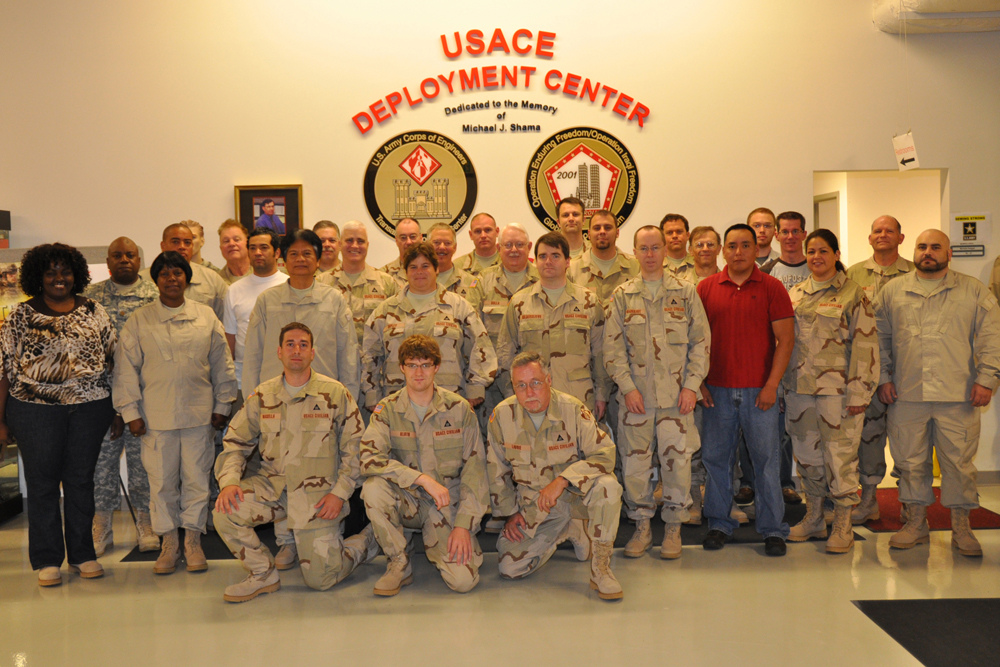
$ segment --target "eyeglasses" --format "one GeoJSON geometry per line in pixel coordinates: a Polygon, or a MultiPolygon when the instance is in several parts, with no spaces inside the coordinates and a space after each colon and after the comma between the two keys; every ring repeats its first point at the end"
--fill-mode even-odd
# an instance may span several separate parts
{"type": "Polygon", "coordinates": [[[645,254],[650,253],[654,253],[659,252],[664,247],[660,245],[655,245],[653,246],[640,246],[636,249],[637,253],[645,254]]]}
{"type": "Polygon", "coordinates": [[[427,363],[417,364],[408,362],[403,365],[409,370],[414,371],[418,369],[425,371],[429,370],[436,365],[431,363],[427,363]]]}
{"type": "Polygon", "coordinates": [[[501,245],[506,250],[516,249],[521,250],[525,249],[529,244],[525,242],[508,242],[501,245]]]}
{"type": "Polygon", "coordinates": [[[535,379],[526,384],[522,382],[514,384],[513,389],[518,392],[522,392],[529,387],[533,390],[537,390],[542,387],[545,383],[543,381],[535,379]]]}

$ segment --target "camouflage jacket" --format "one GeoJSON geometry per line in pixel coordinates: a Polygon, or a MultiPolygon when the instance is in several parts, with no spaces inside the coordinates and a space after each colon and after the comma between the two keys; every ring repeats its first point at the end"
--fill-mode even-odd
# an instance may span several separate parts
{"type": "MultiPolygon", "coordinates": [[[[485,453],[476,416],[465,399],[453,392],[435,386],[434,396],[422,423],[415,412],[405,388],[381,400],[374,409],[361,443],[361,471],[364,476],[381,476],[404,488],[411,488],[422,473],[448,488],[454,514],[453,526],[471,530],[478,525],[488,506],[488,491],[485,453]]],[[[421,489],[417,493],[429,498],[421,489]]]]}
{"type": "Polygon", "coordinates": [[[366,265],[356,282],[352,285],[348,276],[343,270],[323,274],[317,281],[338,288],[349,302],[359,347],[363,344],[364,324],[379,305],[399,291],[398,283],[388,274],[366,265]]]}
{"type": "Polygon", "coordinates": [[[499,332],[510,300],[514,293],[531,286],[539,280],[538,269],[530,262],[526,265],[525,274],[525,279],[519,288],[513,289],[500,263],[481,273],[477,279],[472,291],[467,299],[477,312],[488,332],[495,347],[498,342],[499,332]]]}
{"type": "Polygon", "coordinates": [[[499,251],[494,254],[492,260],[485,266],[476,260],[474,251],[454,259],[454,263],[456,267],[473,275],[481,275],[485,270],[500,265],[500,256],[499,251]]]}
{"type": "Polygon", "coordinates": [[[285,388],[282,375],[262,383],[247,398],[242,408],[231,421],[224,440],[224,449],[215,462],[215,474],[221,488],[240,483],[247,459],[257,447],[261,456],[261,471],[252,478],[255,494],[259,500],[274,502],[287,490],[289,528],[310,529],[328,525],[331,521],[316,518],[315,505],[330,492],[347,502],[350,498],[359,480],[359,449],[363,426],[357,405],[342,383],[312,371],[309,382],[292,397],[285,388]]]}
{"type": "Polygon", "coordinates": [[[440,387],[461,393],[468,398],[485,398],[485,390],[496,375],[497,361],[495,350],[484,327],[475,312],[466,300],[443,289],[436,293],[436,299],[419,312],[409,299],[409,286],[377,307],[366,323],[362,356],[362,391],[365,397],[365,407],[371,410],[384,397],[403,387],[406,382],[398,363],[398,347],[408,337],[415,334],[423,334],[434,338],[441,348],[442,362],[436,378],[440,387]]]}
{"type": "MultiPolygon", "coordinates": [[[[565,289],[555,304],[551,304],[540,282],[516,293],[511,299],[500,330],[497,348],[500,367],[508,370],[516,354],[525,351],[537,352],[548,360],[551,370],[553,387],[580,398],[592,411],[596,401],[608,401],[612,384],[604,369],[603,354],[605,315],[596,293],[567,281],[565,289]]],[[[508,372],[501,376],[500,389],[505,396],[512,396],[508,372]]]]}
{"type": "Polygon", "coordinates": [[[405,287],[408,283],[406,273],[401,267],[400,259],[398,258],[383,266],[379,270],[391,276],[396,281],[399,288],[405,287]]]}
{"type": "Polygon", "coordinates": [[[507,398],[495,408],[488,422],[487,469],[492,510],[496,516],[510,516],[520,511],[529,524],[537,524],[540,512],[536,503],[540,491],[559,475],[570,482],[569,492],[579,495],[587,494],[598,475],[615,473],[615,446],[611,438],[598,428],[593,415],[577,398],[552,389],[549,406],[539,429],[535,429],[534,423],[515,397],[507,398]]]}
{"type": "Polygon", "coordinates": [[[109,316],[115,328],[116,332],[120,333],[123,326],[134,311],[141,307],[154,302],[159,298],[159,291],[157,287],[150,279],[140,276],[135,283],[128,285],[120,285],[109,279],[89,286],[84,290],[83,295],[101,304],[109,316]]]}
{"type": "Polygon", "coordinates": [[[846,272],[847,278],[853,281],[861,287],[870,301],[874,302],[875,298],[888,282],[915,270],[915,266],[913,262],[900,256],[891,266],[883,267],[876,263],[872,256],[866,260],[853,265],[846,272]]]}
{"type": "Polygon", "coordinates": [[[676,407],[681,387],[697,393],[708,371],[711,332],[704,308],[695,288],[690,283],[680,281],[665,271],[657,294],[651,295],[640,274],[616,289],[608,308],[605,332],[604,359],[608,373],[618,386],[622,396],[636,389],[640,391],[647,406],[665,409],[676,407]]]}
{"type": "MultiPolygon", "coordinates": [[[[696,286],[706,277],[700,276],[697,274],[695,265],[693,264],[683,264],[676,270],[671,272],[674,277],[681,281],[688,282],[696,286]]],[[[718,273],[719,270],[717,265],[713,273],[718,273]]]]}
{"type": "Polygon", "coordinates": [[[689,253],[681,260],[680,264],[675,265],[669,257],[665,256],[664,263],[664,267],[667,271],[676,276],[679,272],[680,273],[688,270],[684,267],[694,267],[694,259],[689,253]]]}
{"type": "Polygon", "coordinates": [[[476,283],[476,277],[472,274],[460,269],[456,266],[452,274],[446,283],[440,282],[440,275],[438,286],[471,302],[469,296],[476,283]]]}
{"type": "Polygon", "coordinates": [[[785,390],[808,395],[847,395],[848,406],[864,406],[869,403],[878,383],[879,371],[879,350],[872,305],[862,289],[839,271],[829,286],[817,288],[811,276],[794,286],[789,292],[795,315],[795,346],[783,380],[785,390]]]}
{"type": "Polygon", "coordinates": [[[596,293],[602,304],[607,304],[616,288],[640,273],[638,261],[632,256],[619,251],[616,256],[607,275],[603,274],[598,266],[594,263],[592,252],[587,252],[571,261],[566,275],[569,280],[596,293]]]}

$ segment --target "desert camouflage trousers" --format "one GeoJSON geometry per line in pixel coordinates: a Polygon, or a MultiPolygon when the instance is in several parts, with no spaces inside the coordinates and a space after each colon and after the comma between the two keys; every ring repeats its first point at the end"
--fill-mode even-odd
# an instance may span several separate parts
{"type": "Polygon", "coordinates": [[[785,399],[786,410],[785,417],[786,429],[792,440],[794,457],[798,464],[806,496],[831,496],[835,505],[854,506],[860,501],[857,491],[859,482],[858,467],[858,452],[863,415],[847,415],[846,396],[818,396],[786,392],[785,399]]]}
{"type": "MultiPolygon", "coordinates": [[[[263,501],[256,498],[252,478],[244,478],[240,483],[245,498],[231,515],[213,511],[215,529],[234,555],[250,573],[261,574],[274,567],[273,555],[257,536],[253,527],[286,519],[287,495],[283,492],[278,501],[263,501]]],[[[300,568],[307,586],[317,590],[327,590],[347,577],[366,556],[363,552],[345,547],[342,537],[343,520],[349,512],[349,503],[345,502],[338,518],[319,528],[293,530],[292,534],[296,546],[300,568]]]]}
{"type": "Polygon", "coordinates": [[[624,484],[624,500],[628,517],[633,520],[648,519],[655,515],[656,504],[654,497],[654,455],[658,460],[663,502],[661,516],[665,523],[682,523],[690,518],[691,459],[694,452],[700,450],[701,444],[693,413],[681,415],[678,408],[664,409],[647,409],[645,414],[629,413],[622,404],[619,431],[618,452],[621,459],[624,484]]]}
{"type": "Polygon", "coordinates": [[[567,490],[561,494],[557,503],[549,513],[538,511],[530,514],[535,519],[520,530],[525,535],[520,542],[514,542],[500,535],[497,544],[500,575],[505,578],[514,579],[526,577],[544,565],[555,552],[558,539],[572,519],[583,519],[587,521],[587,532],[592,542],[613,542],[617,534],[620,516],[622,488],[612,474],[604,474],[597,477],[588,492],[582,496],[567,490]]]}
{"type": "Polygon", "coordinates": [[[141,459],[141,437],[131,435],[126,426],[122,436],[112,442],[109,431],[104,437],[95,470],[94,483],[95,507],[97,511],[114,511],[120,508],[120,459],[124,449],[127,469],[129,500],[136,511],[149,512],[150,494],[148,476],[141,459]]]}
{"type": "Polygon", "coordinates": [[[896,470],[900,472],[899,497],[900,503],[930,506],[935,500],[932,489],[933,477],[933,463],[932,452],[936,450],[941,473],[941,505],[950,508],[976,509],[979,505],[974,459],[978,449],[980,434],[980,409],[972,406],[970,402],[912,402],[898,401],[888,408],[889,445],[896,470]]]}
{"type": "Polygon", "coordinates": [[[860,480],[862,484],[878,485],[884,478],[887,467],[885,455],[885,450],[887,442],[887,406],[881,402],[875,393],[865,413],[859,448],[859,468],[860,480]]]}
{"type": "Polygon", "coordinates": [[[436,566],[444,582],[453,590],[467,592],[479,583],[479,572],[483,559],[482,551],[475,534],[471,536],[473,552],[472,560],[463,565],[451,559],[448,552],[448,543],[459,501],[452,492],[452,504],[442,511],[438,510],[433,500],[416,487],[411,491],[381,477],[373,476],[365,479],[362,489],[362,498],[377,541],[386,555],[391,558],[406,551],[408,533],[420,529],[427,559],[436,566]]]}

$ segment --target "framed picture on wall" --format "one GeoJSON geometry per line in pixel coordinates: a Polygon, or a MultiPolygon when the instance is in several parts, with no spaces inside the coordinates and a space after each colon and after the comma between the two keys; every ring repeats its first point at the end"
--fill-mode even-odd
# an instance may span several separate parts
{"type": "Polygon", "coordinates": [[[235,186],[235,218],[249,231],[256,227],[270,228],[280,235],[299,229],[302,225],[302,185],[257,185],[253,186],[235,186]]]}

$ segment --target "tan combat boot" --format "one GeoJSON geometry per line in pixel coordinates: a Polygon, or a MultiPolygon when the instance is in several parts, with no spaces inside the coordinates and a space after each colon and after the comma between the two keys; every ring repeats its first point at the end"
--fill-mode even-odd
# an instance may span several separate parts
{"type": "Polygon", "coordinates": [[[589,559],[591,555],[591,541],[587,529],[587,521],[582,519],[571,519],[556,541],[556,546],[567,540],[570,541],[574,548],[575,555],[578,561],[585,561],[589,559]]]}
{"type": "Polygon", "coordinates": [[[68,565],[69,572],[78,574],[81,578],[90,579],[100,578],[104,576],[105,572],[102,566],[95,560],[91,560],[76,565],[72,564],[68,565]]]}
{"type": "Polygon", "coordinates": [[[625,557],[632,558],[642,557],[652,545],[652,537],[650,525],[650,519],[638,519],[636,522],[636,530],[625,546],[624,551],[625,557]]]}
{"type": "Polygon", "coordinates": [[[239,583],[228,586],[224,592],[224,600],[228,602],[243,602],[248,601],[262,594],[275,592],[280,589],[280,579],[276,568],[271,568],[264,573],[258,575],[252,573],[239,583]]]}
{"type": "Polygon", "coordinates": [[[372,525],[368,524],[360,533],[349,537],[344,540],[344,548],[351,552],[357,566],[370,562],[378,555],[380,551],[379,546],[375,538],[374,531],[372,525]]]}
{"type": "Polygon", "coordinates": [[[735,502],[732,504],[730,516],[733,520],[737,521],[739,525],[745,525],[749,523],[749,517],[735,502]]]}
{"type": "Polygon", "coordinates": [[[951,513],[952,535],[951,544],[953,548],[958,550],[961,555],[972,557],[983,557],[983,552],[980,543],[974,535],[971,530],[969,522],[969,510],[961,508],[952,508],[951,513]]]}
{"type": "Polygon", "coordinates": [[[907,549],[912,548],[919,544],[929,543],[929,529],[926,517],[927,506],[915,505],[908,506],[908,520],[902,529],[894,534],[890,539],[889,546],[898,549],[907,549]]]}
{"type": "Polygon", "coordinates": [[[880,520],[880,512],[876,495],[877,485],[871,484],[863,484],[860,503],[853,508],[851,515],[851,521],[853,525],[859,525],[871,520],[880,520]]]}
{"type": "Polygon", "coordinates": [[[830,535],[826,543],[825,549],[827,553],[841,554],[849,552],[853,548],[854,542],[854,538],[852,522],[852,507],[837,505],[835,508],[835,516],[830,535]]]}
{"type": "Polygon", "coordinates": [[[198,572],[208,570],[208,565],[207,560],[201,546],[201,533],[193,530],[185,530],[185,536],[184,547],[186,566],[187,572],[198,572]]]}
{"type": "Polygon", "coordinates": [[[690,515],[689,519],[683,523],[687,525],[701,525],[703,521],[702,508],[703,503],[702,488],[698,483],[691,486],[690,492],[692,499],[692,504],[689,511],[690,515]]]}
{"type": "Polygon", "coordinates": [[[807,513],[801,522],[791,527],[787,540],[794,542],[803,542],[813,538],[825,539],[827,535],[827,527],[824,517],[823,507],[824,497],[820,496],[806,496],[807,513]]]}
{"type": "Polygon", "coordinates": [[[140,552],[148,552],[160,550],[160,540],[151,527],[150,512],[137,511],[136,516],[137,539],[140,552]]]}
{"type": "Polygon", "coordinates": [[[682,547],[679,523],[667,523],[665,527],[665,533],[664,538],[661,544],[660,553],[660,559],[676,559],[681,557],[682,547]]]}
{"type": "Polygon", "coordinates": [[[388,597],[398,594],[402,586],[411,584],[413,580],[412,571],[409,557],[404,553],[389,558],[386,572],[377,581],[373,591],[375,595],[388,597]]]}
{"type": "Polygon", "coordinates": [[[615,600],[623,598],[623,591],[612,571],[610,566],[613,544],[609,542],[593,542],[593,556],[591,566],[590,588],[598,591],[598,597],[605,600],[615,600]]]}
{"type": "Polygon", "coordinates": [[[113,545],[113,525],[112,527],[113,513],[110,511],[97,511],[95,513],[92,525],[92,535],[96,557],[103,556],[107,549],[113,545]]]}
{"type": "Polygon", "coordinates": [[[276,568],[281,571],[292,569],[298,564],[296,544],[293,541],[292,543],[281,545],[274,559],[276,568]]]}
{"type": "Polygon", "coordinates": [[[175,571],[177,562],[180,557],[180,548],[178,534],[178,530],[175,528],[162,536],[161,543],[161,550],[160,555],[154,564],[154,574],[170,574],[175,571]]]}

